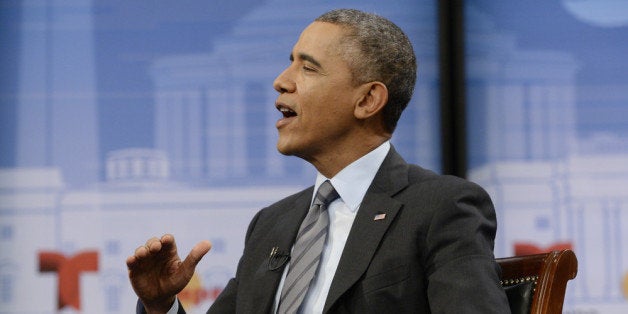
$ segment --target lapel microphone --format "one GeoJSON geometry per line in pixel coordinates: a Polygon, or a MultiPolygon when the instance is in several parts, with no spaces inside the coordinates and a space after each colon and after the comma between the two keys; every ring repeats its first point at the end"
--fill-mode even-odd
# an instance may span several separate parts
{"type": "Polygon", "coordinates": [[[290,253],[285,251],[281,251],[280,252],[279,247],[273,247],[271,250],[269,257],[268,264],[268,270],[273,271],[277,270],[283,267],[290,259],[290,253]]]}

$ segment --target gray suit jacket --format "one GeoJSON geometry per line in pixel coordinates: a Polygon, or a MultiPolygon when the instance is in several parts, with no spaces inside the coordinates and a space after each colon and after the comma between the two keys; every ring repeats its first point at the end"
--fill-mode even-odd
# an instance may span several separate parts
{"type": "MultiPolygon", "coordinates": [[[[408,165],[392,147],[362,201],[349,235],[326,301],[324,313],[509,313],[507,299],[499,282],[500,272],[492,253],[496,228],[495,210],[487,193],[477,185],[456,177],[439,175],[414,165],[408,165]],[[373,220],[377,214],[385,214],[385,219],[373,220]]],[[[235,275],[207,313],[267,313],[271,311],[276,291],[285,265],[273,270],[269,269],[270,251],[274,247],[289,253],[299,227],[307,212],[313,192],[311,187],[261,210],[253,219],[247,231],[244,250],[235,275]]]]}

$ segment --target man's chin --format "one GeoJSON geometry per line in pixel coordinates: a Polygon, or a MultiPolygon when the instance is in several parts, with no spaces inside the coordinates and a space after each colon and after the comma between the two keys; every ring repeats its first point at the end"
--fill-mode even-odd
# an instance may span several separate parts
{"type": "Polygon", "coordinates": [[[294,155],[294,152],[287,147],[284,146],[279,143],[278,143],[276,147],[279,153],[286,156],[290,156],[294,155]]]}
{"type": "Polygon", "coordinates": [[[289,152],[281,151],[283,150],[278,150],[279,153],[285,156],[293,156],[294,154],[289,152]]]}

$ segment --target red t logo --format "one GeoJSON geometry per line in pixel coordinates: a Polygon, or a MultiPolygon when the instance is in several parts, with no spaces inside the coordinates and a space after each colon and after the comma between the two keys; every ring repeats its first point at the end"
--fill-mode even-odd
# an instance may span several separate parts
{"type": "Polygon", "coordinates": [[[81,252],[69,258],[60,253],[52,251],[41,251],[39,254],[39,262],[40,272],[57,272],[58,276],[58,309],[62,309],[66,306],[70,306],[80,311],[80,298],[79,275],[81,272],[98,270],[98,251],[87,251],[81,252]]]}

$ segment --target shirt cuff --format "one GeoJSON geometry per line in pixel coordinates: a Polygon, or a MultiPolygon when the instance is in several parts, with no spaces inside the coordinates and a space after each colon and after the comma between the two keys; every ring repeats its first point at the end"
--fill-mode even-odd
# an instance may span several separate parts
{"type": "Polygon", "coordinates": [[[165,314],[177,314],[179,309],[179,305],[178,298],[175,297],[175,300],[172,306],[168,312],[165,314]]]}

